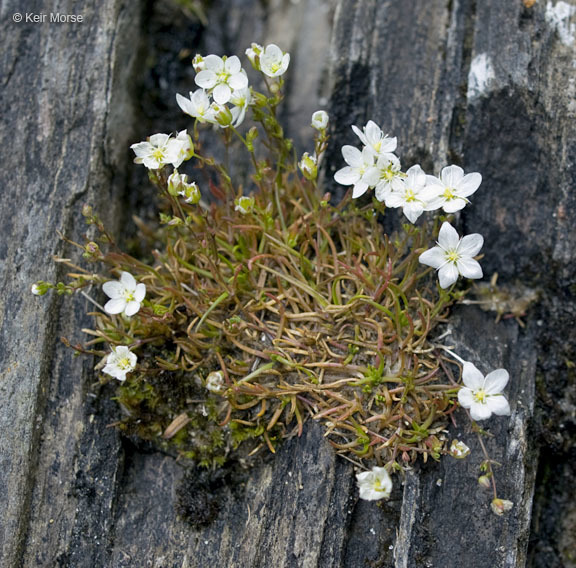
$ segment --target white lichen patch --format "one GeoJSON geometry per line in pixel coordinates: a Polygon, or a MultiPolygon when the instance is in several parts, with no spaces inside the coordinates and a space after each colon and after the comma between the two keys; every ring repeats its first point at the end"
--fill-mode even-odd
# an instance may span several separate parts
{"type": "Polygon", "coordinates": [[[545,18],[548,23],[557,33],[561,41],[565,45],[569,45],[574,44],[576,32],[576,23],[571,21],[576,11],[576,6],[560,1],[556,3],[549,1],[546,7],[545,18]]]}
{"type": "Polygon", "coordinates": [[[488,93],[491,87],[491,84],[495,77],[494,69],[490,58],[486,52],[478,55],[472,60],[468,77],[468,87],[467,96],[469,100],[484,96],[488,93]]]}

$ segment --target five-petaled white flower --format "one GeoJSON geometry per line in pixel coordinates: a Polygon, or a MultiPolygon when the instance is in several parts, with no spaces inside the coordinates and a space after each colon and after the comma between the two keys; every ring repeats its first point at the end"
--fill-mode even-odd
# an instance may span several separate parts
{"type": "Polygon", "coordinates": [[[422,193],[426,185],[426,175],[419,165],[415,165],[407,170],[405,179],[401,180],[397,180],[393,190],[382,191],[385,203],[387,207],[394,208],[402,207],[405,215],[411,223],[415,223],[418,218],[424,211],[426,206],[426,202],[423,198],[422,193]]]}
{"type": "Polygon", "coordinates": [[[369,501],[378,500],[389,497],[392,489],[392,481],[388,473],[385,468],[376,466],[371,469],[373,470],[360,473],[356,475],[358,488],[360,493],[360,498],[369,501]]]}
{"type": "Polygon", "coordinates": [[[493,371],[484,377],[480,371],[470,362],[463,363],[463,370],[462,374],[464,386],[462,386],[458,392],[458,400],[461,406],[470,410],[470,414],[473,420],[483,420],[489,418],[492,413],[499,415],[510,415],[510,409],[508,401],[502,392],[509,380],[509,373],[504,369],[498,369],[493,371]]]}
{"type": "Polygon", "coordinates": [[[259,56],[260,70],[266,75],[272,78],[280,76],[284,74],[289,66],[290,56],[288,53],[284,53],[276,44],[269,44],[259,56]]]}
{"type": "Polygon", "coordinates": [[[118,346],[116,347],[112,347],[112,352],[107,356],[105,368],[103,368],[103,372],[122,382],[126,380],[126,374],[134,370],[137,362],[137,356],[126,346],[118,346]]]}
{"type": "Polygon", "coordinates": [[[385,135],[377,124],[371,120],[364,126],[362,131],[356,126],[352,126],[352,129],[366,147],[377,156],[391,153],[395,151],[397,146],[397,138],[385,135]]]}
{"type": "Polygon", "coordinates": [[[344,159],[348,165],[335,173],[334,177],[335,181],[343,185],[354,185],[352,197],[357,198],[364,194],[369,188],[375,186],[379,179],[379,173],[374,163],[375,161],[374,155],[369,148],[365,148],[361,151],[353,146],[345,145],[341,150],[344,159]]]}
{"type": "Polygon", "coordinates": [[[136,157],[133,161],[137,164],[142,164],[150,169],[160,169],[167,164],[181,164],[182,161],[181,156],[182,145],[183,141],[172,138],[166,134],[159,133],[149,137],[147,141],[131,145],[131,149],[135,152],[136,157]]]}
{"type": "Polygon", "coordinates": [[[145,284],[141,283],[137,284],[135,279],[129,272],[122,272],[119,281],[109,281],[103,284],[103,291],[111,299],[105,304],[104,309],[108,314],[116,314],[123,313],[127,316],[132,316],[139,311],[141,303],[144,299],[146,292],[145,284]]]}
{"type": "Polygon", "coordinates": [[[209,95],[202,89],[197,89],[195,92],[189,92],[190,100],[179,94],[176,95],[177,102],[183,112],[196,119],[202,123],[206,122],[211,123],[215,123],[214,115],[214,111],[211,105],[211,101],[209,95]]]}
{"type": "Polygon", "coordinates": [[[404,186],[402,182],[406,175],[401,172],[401,167],[400,160],[392,153],[388,153],[377,157],[376,167],[379,173],[379,180],[375,187],[375,196],[380,201],[385,201],[387,195],[391,193],[401,191],[404,186]]]}
{"type": "Polygon", "coordinates": [[[479,173],[472,173],[465,175],[463,170],[458,166],[453,165],[443,168],[440,179],[433,176],[428,176],[427,186],[427,195],[428,205],[427,210],[435,210],[441,208],[448,213],[452,213],[461,210],[469,202],[467,198],[475,192],[481,184],[482,178],[479,173]]]}
{"type": "Polygon", "coordinates": [[[203,89],[210,90],[215,101],[223,106],[230,100],[233,90],[242,89],[248,87],[248,78],[241,66],[241,62],[237,56],[225,57],[221,57],[214,55],[209,55],[203,58],[204,68],[195,76],[195,83],[203,89]]]}
{"type": "Polygon", "coordinates": [[[481,266],[473,257],[478,254],[483,244],[483,237],[479,234],[472,234],[460,238],[457,232],[448,222],[444,222],[439,232],[437,246],[422,253],[419,258],[420,263],[437,269],[441,288],[449,288],[461,275],[466,278],[478,279],[483,277],[481,266]]]}
{"type": "Polygon", "coordinates": [[[328,124],[329,120],[329,116],[326,111],[320,110],[313,113],[311,121],[311,126],[315,129],[319,131],[325,130],[328,124]]]}

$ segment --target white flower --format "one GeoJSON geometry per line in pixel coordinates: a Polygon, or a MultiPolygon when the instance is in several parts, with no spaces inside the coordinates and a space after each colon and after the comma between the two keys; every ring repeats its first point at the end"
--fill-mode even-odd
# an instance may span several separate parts
{"type": "Polygon", "coordinates": [[[205,64],[203,56],[199,54],[196,54],[193,59],[192,61],[192,65],[197,74],[198,73],[205,68],[205,64]]]}
{"type": "Polygon", "coordinates": [[[214,123],[214,111],[211,105],[211,101],[209,96],[203,89],[199,89],[189,93],[190,99],[188,99],[179,94],[176,95],[177,102],[183,112],[196,119],[202,123],[206,122],[210,123],[214,123]]]}
{"type": "Polygon", "coordinates": [[[310,155],[307,151],[303,155],[301,160],[298,165],[302,173],[306,179],[311,180],[316,179],[317,175],[317,159],[315,154],[310,155]]]}
{"type": "Polygon", "coordinates": [[[334,178],[336,182],[345,185],[354,185],[352,197],[357,198],[364,194],[370,187],[374,187],[378,181],[379,177],[379,173],[374,164],[375,160],[374,155],[367,147],[361,151],[353,146],[345,145],[341,150],[345,161],[348,165],[335,173],[334,178]]]}
{"type": "Polygon", "coordinates": [[[363,472],[356,475],[358,488],[360,493],[360,498],[369,501],[378,500],[389,497],[392,489],[392,481],[388,473],[385,468],[374,466],[371,471],[363,472]]]}
{"type": "Polygon", "coordinates": [[[245,53],[248,58],[256,71],[260,71],[259,58],[263,51],[263,47],[256,43],[252,43],[250,48],[246,49],[245,53]]]}
{"type": "Polygon", "coordinates": [[[320,110],[313,113],[311,122],[311,126],[315,129],[319,131],[325,130],[329,120],[329,116],[324,110],[320,110]]]}
{"type": "Polygon", "coordinates": [[[180,154],[182,147],[182,142],[172,138],[168,135],[159,133],[149,137],[147,141],[131,145],[131,149],[135,152],[136,157],[133,161],[137,164],[142,164],[150,169],[160,169],[167,164],[181,163],[180,154]]]}
{"type": "Polygon", "coordinates": [[[179,195],[183,197],[187,203],[194,204],[198,203],[201,198],[201,193],[195,181],[194,182],[188,183],[188,176],[185,174],[179,174],[177,170],[175,170],[168,179],[168,191],[173,195],[179,195]]]}
{"type": "Polygon", "coordinates": [[[249,214],[253,209],[255,201],[254,197],[250,196],[251,197],[245,196],[241,196],[235,200],[235,211],[238,211],[243,214],[249,214]]]}
{"type": "Polygon", "coordinates": [[[458,393],[458,401],[462,407],[470,409],[470,414],[473,420],[483,420],[489,418],[492,413],[499,415],[510,415],[510,409],[509,404],[502,392],[509,380],[509,373],[504,369],[498,369],[489,373],[486,377],[470,362],[463,363],[463,372],[462,374],[464,386],[461,387],[458,393]]]}
{"type": "Polygon", "coordinates": [[[457,459],[462,459],[466,457],[470,454],[470,449],[464,442],[453,439],[450,446],[449,452],[451,456],[457,459]]]}
{"type": "Polygon", "coordinates": [[[111,299],[105,304],[104,309],[108,314],[118,314],[123,312],[125,316],[132,316],[139,311],[141,303],[144,299],[146,292],[146,286],[142,283],[137,284],[133,276],[127,272],[122,272],[119,281],[110,281],[103,284],[103,291],[111,299]]]}
{"type": "Polygon", "coordinates": [[[112,347],[112,352],[107,356],[106,365],[103,369],[103,372],[122,382],[126,380],[126,374],[134,370],[137,362],[137,356],[126,346],[119,346],[115,347],[112,347]]]}
{"type": "Polygon", "coordinates": [[[229,102],[235,106],[231,109],[232,119],[232,126],[237,127],[244,121],[247,108],[252,103],[252,95],[249,87],[233,91],[229,102]]]}
{"type": "Polygon", "coordinates": [[[221,57],[214,55],[209,55],[204,58],[204,69],[199,72],[195,78],[196,84],[203,89],[211,90],[214,100],[218,103],[222,105],[226,104],[230,99],[233,90],[246,88],[248,85],[248,79],[245,72],[241,67],[240,59],[236,56],[226,57],[221,57]]]}
{"type": "Polygon", "coordinates": [[[31,288],[31,293],[34,295],[40,296],[44,294],[43,293],[39,285],[37,284],[33,284],[31,288]]]}
{"type": "Polygon", "coordinates": [[[401,191],[403,188],[403,180],[405,175],[401,170],[401,166],[400,161],[396,155],[392,153],[388,153],[378,157],[376,167],[379,173],[379,180],[375,187],[375,196],[380,201],[385,201],[386,196],[396,191],[401,191]]]}
{"type": "Polygon", "coordinates": [[[420,263],[437,269],[441,288],[449,288],[461,275],[466,278],[478,279],[483,277],[481,266],[473,257],[478,254],[483,244],[483,237],[479,234],[472,234],[460,238],[457,232],[448,222],[444,222],[439,232],[437,246],[422,253],[419,258],[420,263]]]}
{"type": "Polygon", "coordinates": [[[216,372],[211,372],[208,376],[206,380],[206,389],[212,392],[218,393],[222,392],[225,388],[224,380],[224,376],[222,371],[214,371],[216,372]]]}
{"type": "Polygon", "coordinates": [[[288,53],[284,53],[279,47],[274,44],[269,44],[260,56],[260,70],[269,77],[277,77],[283,75],[286,71],[289,65],[290,60],[290,56],[288,53]]]}
{"type": "Polygon", "coordinates": [[[183,161],[188,160],[193,157],[194,153],[194,146],[191,138],[188,134],[186,130],[181,130],[173,141],[179,144],[179,148],[177,160],[171,163],[175,167],[173,168],[178,168],[182,163],[183,161]]]}
{"type": "Polygon", "coordinates": [[[182,189],[178,193],[178,195],[184,198],[185,202],[191,204],[197,204],[201,199],[201,193],[198,186],[196,182],[186,183],[185,181],[182,185],[182,189]]]}
{"type": "Polygon", "coordinates": [[[496,498],[491,502],[491,509],[496,515],[501,516],[506,512],[513,508],[513,503],[512,501],[496,498]]]}
{"type": "Polygon", "coordinates": [[[469,202],[467,198],[475,192],[481,184],[482,178],[479,173],[472,173],[465,175],[463,170],[458,166],[452,165],[444,168],[441,173],[440,179],[433,176],[428,176],[427,198],[428,204],[427,210],[435,210],[441,208],[448,213],[452,213],[461,210],[469,202]]]}
{"type": "Polygon", "coordinates": [[[382,192],[386,206],[393,208],[402,207],[405,215],[411,223],[415,223],[418,218],[425,210],[426,204],[422,196],[422,192],[426,184],[426,175],[419,165],[414,165],[406,171],[406,179],[395,181],[394,190],[386,191],[382,192]]]}
{"type": "Polygon", "coordinates": [[[397,146],[397,137],[389,137],[383,133],[376,123],[370,120],[364,127],[362,131],[356,126],[352,126],[352,129],[366,147],[377,156],[394,152],[397,146]]]}

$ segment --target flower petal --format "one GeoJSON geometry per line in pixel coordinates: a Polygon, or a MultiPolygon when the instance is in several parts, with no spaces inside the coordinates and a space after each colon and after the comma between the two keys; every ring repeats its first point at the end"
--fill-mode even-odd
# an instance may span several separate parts
{"type": "Polygon", "coordinates": [[[472,419],[477,421],[480,420],[485,420],[491,416],[492,412],[488,404],[475,403],[470,407],[470,412],[472,419]]]}
{"type": "Polygon", "coordinates": [[[335,181],[343,185],[354,185],[361,177],[357,170],[349,166],[346,166],[335,173],[334,177],[335,181]]]}
{"type": "Polygon", "coordinates": [[[446,263],[445,251],[437,246],[428,250],[421,254],[419,258],[419,262],[425,265],[438,269],[446,263]]]}
{"type": "Polygon", "coordinates": [[[456,267],[453,263],[447,263],[439,269],[438,274],[440,284],[441,288],[445,289],[449,287],[457,281],[459,275],[458,271],[456,267]]]}
{"type": "Polygon", "coordinates": [[[478,188],[482,182],[482,178],[481,174],[477,173],[471,173],[466,175],[465,175],[463,179],[459,182],[456,189],[459,196],[467,197],[473,194],[478,188]]]}
{"type": "Polygon", "coordinates": [[[217,85],[214,89],[212,93],[214,99],[217,103],[222,105],[226,104],[229,100],[232,92],[229,86],[225,82],[217,85]]]}
{"type": "Polygon", "coordinates": [[[241,63],[239,57],[235,56],[228,57],[225,62],[224,65],[225,70],[232,75],[239,73],[241,69],[241,63]]]}
{"type": "Polygon", "coordinates": [[[479,252],[483,245],[484,239],[482,235],[475,233],[476,234],[467,235],[462,238],[459,244],[457,249],[459,254],[464,256],[471,257],[476,256],[479,252]]]}
{"type": "Polygon", "coordinates": [[[104,292],[109,298],[116,299],[122,296],[125,288],[120,282],[116,281],[109,281],[104,283],[102,287],[104,292]]]}
{"type": "Polygon", "coordinates": [[[117,314],[123,312],[126,306],[126,301],[123,299],[111,299],[105,304],[104,308],[105,312],[112,315],[117,314]]]}
{"type": "Polygon", "coordinates": [[[364,194],[368,189],[368,184],[360,180],[354,185],[352,197],[357,198],[364,194]]]}
{"type": "Polygon", "coordinates": [[[472,390],[466,387],[462,387],[458,392],[458,400],[460,404],[463,408],[470,408],[474,402],[473,394],[472,390]]]}
{"type": "Polygon", "coordinates": [[[482,269],[480,265],[476,260],[469,258],[460,258],[456,263],[457,268],[459,272],[463,277],[473,279],[478,279],[483,277],[483,273],[482,269]]]}
{"type": "Polygon", "coordinates": [[[352,146],[348,145],[344,145],[341,150],[344,159],[349,166],[356,167],[363,167],[364,163],[362,156],[362,152],[358,149],[352,146]]]}
{"type": "Polygon", "coordinates": [[[499,415],[510,415],[511,413],[509,403],[504,395],[495,395],[487,397],[487,403],[492,413],[499,415]]]}
{"type": "Polygon", "coordinates": [[[467,202],[465,199],[455,198],[448,201],[445,201],[443,205],[443,210],[447,213],[453,213],[458,211],[462,209],[466,206],[467,202]]]}
{"type": "Polygon", "coordinates": [[[213,71],[208,69],[204,69],[197,74],[194,80],[195,80],[196,85],[204,89],[210,89],[216,85],[217,77],[213,71]]]}
{"type": "Polygon", "coordinates": [[[484,387],[484,376],[478,369],[475,365],[470,362],[465,362],[463,365],[462,377],[464,385],[469,388],[473,391],[479,390],[484,387]]]}
{"type": "Polygon", "coordinates": [[[136,281],[135,279],[130,273],[126,272],[122,272],[121,275],[120,280],[121,284],[123,284],[126,289],[132,291],[136,288],[136,281]]]}
{"type": "Polygon", "coordinates": [[[126,306],[124,310],[124,314],[129,317],[132,316],[138,312],[140,308],[140,302],[135,301],[131,301],[126,304],[126,306]]]}
{"type": "Polygon", "coordinates": [[[457,232],[448,222],[444,222],[441,227],[439,232],[438,239],[438,243],[443,249],[448,250],[454,249],[459,245],[460,238],[457,232]]]}
{"type": "Polygon", "coordinates": [[[441,173],[441,178],[444,184],[449,188],[455,188],[459,181],[463,178],[464,174],[463,169],[456,165],[452,165],[444,168],[441,173]]]}
{"type": "Polygon", "coordinates": [[[485,379],[484,388],[487,394],[495,395],[500,393],[503,391],[509,380],[509,373],[504,369],[496,369],[487,375],[485,379]]]}
{"type": "Polygon", "coordinates": [[[231,77],[228,81],[230,87],[235,90],[240,90],[245,89],[248,85],[248,76],[243,73],[237,73],[231,77]]]}
{"type": "Polygon", "coordinates": [[[137,302],[142,302],[145,297],[146,293],[146,288],[145,284],[142,283],[138,283],[135,289],[134,297],[137,302]]]}

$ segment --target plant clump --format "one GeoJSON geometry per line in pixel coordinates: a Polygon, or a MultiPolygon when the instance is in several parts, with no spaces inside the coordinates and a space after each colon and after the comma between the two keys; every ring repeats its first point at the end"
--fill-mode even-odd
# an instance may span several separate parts
{"type": "MultiPolygon", "coordinates": [[[[354,130],[365,147],[344,146],[342,152],[347,165],[335,174],[336,181],[353,188],[339,201],[319,187],[318,169],[328,141],[328,115],[322,110],[313,114],[314,150],[298,159],[277,118],[289,56],[275,46],[252,45],[247,54],[254,68],[263,74],[265,93],[252,88],[238,57],[195,56],[197,90],[176,99],[184,112],[195,120],[191,128],[172,135],[156,134],[133,146],[137,163],[148,167],[150,180],[158,189],[160,213],[157,227],[140,224],[143,258],[124,253],[89,206],[83,210],[87,223],[96,229],[97,237],[80,246],[84,258],[104,269],[96,273],[72,263],[69,283],[36,283],[32,291],[41,295],[51,288],[66,294],[100,285],[108,298],[105,307],[89,296],[97,307],[89,340],[74,349],[98,357],[102,381],[116,381],[115,397],[123,412],[117,427],[201,466],[219,465],[230,459],[243,459],[264,448],[274,452],[281,440],[301,434],[306,418],[323,423],[327,438],[338,453],[359,464],[377,464],[376,472],[361,482],[379,485],[362,489],[372,500],[391,493],[385,474],[404,468],[416,459],[454,454],[444,428],[457,405],[460,386],[446,367],[447,355],[431,342],[448,315],[449,307],[464,294],[454,288],[458,277],[480,278],[483,272],[475,258],[483,244],[481,235],[460,236],[450,224],[450,214],[463,208],[481,183],[480,174],[466,174],[457,166],[445,167],[439,178],[427,175],[416,164],[403,173],[396,151],[396,139],[384,135],[374,121],[354,130]],[[227,150],[234,144],[243,145],[253,167],[247,187],[233,180],[228,168],[203,152],[201,130],[203,123],[219,130],[227,150]],[[408,221],[398,233],[385,234],[380,220],[400,208],[408,221]],[[244,132],[238,129],[248,117],[254,124],[244,132]],[[183,165],[194,167],[186,174],[178,172],[183,165]],[[425,219],[428,210],[440,213],[425,219]]],[[[467,389],[466,402],[482,419],[491,413],[474,389],[467,389]]],[[[490,400],[505,415],[507,402],[498,390],[490,400]]]]}

